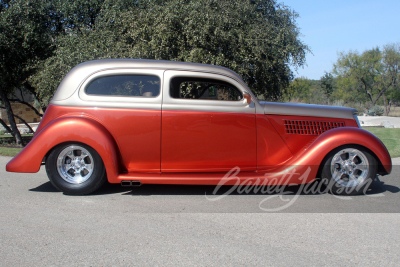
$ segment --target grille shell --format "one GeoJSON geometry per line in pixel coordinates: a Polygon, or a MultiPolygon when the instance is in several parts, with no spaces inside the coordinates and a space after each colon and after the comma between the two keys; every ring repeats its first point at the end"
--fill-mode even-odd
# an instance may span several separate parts
{"type": "Polygon", "coordinates": [[[343,122],[320,121],[298,120],[282,120],[284,121],[285,129],[287,134],[313,135],[319,135],[329,130],[340,127],[345,127],[345,123],[343,122]]]}

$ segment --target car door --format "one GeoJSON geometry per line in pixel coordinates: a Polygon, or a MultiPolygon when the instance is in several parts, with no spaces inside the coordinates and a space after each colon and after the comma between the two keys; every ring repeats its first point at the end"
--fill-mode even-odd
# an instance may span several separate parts
{"type": "Polygon", "coordinates": [[[150,69],[124,69],[110,69],[97,72],[89,77],[83,84],[80,90],[80,98],[85,101],[86,108],[76,109],[77,113],[86,113],[101,123],[112,135],[118,145],[121,158],[122,171],[127,172],[160,172],[161,120],[162,87],[164,70],[150,69]]]}
{"type": "Polygon", "coordinates": [[[256,138],[255,107],[254,102],[248,103],[244,97],[245,89],[236,81],[228,77],[220,75],[207,73],[184,71],[170,71],[164,73],[162,112],[161,159],[161,172],[226,172],[237,166],[243,171],[256,171],[256,138]]]}

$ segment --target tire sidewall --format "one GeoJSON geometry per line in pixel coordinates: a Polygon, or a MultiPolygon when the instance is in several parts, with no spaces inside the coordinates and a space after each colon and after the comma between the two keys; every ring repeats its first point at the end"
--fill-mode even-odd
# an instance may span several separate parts
{"type": "Polygon", "coordinates": [[[329,189],[330,192],[337,195],[356,195],[365,194],[372,183],[375,179],[377,172],[377,161],[370,151],[365,148],[361,146],[355,145],[348,145],[337,148],[329,153],[324,160],[322,169],[321,173],[321,177],[323,181],[329,189]],[[340,184],[336,182],[332,176],[331,171],[331,162],[334,156],[340,151],[347,148],[352,148],[356,149],[360,151],[365,155],[367,159],[369,164],[368,169],[368,174],[365,180],[361,183],[357,185],[353,186],[345,186],[340,184]]]}
{"type": "Polygon", "coordinates": [[[81,195],[88,194],[92,192],[98,188],[104,183],[105,179],[105,168],[102,160],[99,154],[92,148],[84,144],[73,142],[75,143],[68,143],[60,145],[56,147],[51,151],[46,160],[46,171],[49,179],[52,184],[59,190],[66,194],[73,195],[81,195]],[[57,159],[59,155],[63,150],[70,146],[79,146],[84,148],[90,153],[92,157],[94,162],[94,166],[93,171],[90,177],[84,182],[79,184],[75,184],[69,183],[62,178],[59,173],[57,169],[57,159]]]}

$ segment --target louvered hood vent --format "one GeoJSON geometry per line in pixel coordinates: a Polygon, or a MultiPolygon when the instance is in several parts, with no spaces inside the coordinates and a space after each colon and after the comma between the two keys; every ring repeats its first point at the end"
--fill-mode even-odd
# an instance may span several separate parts
{"type": "Polygon", "coordinates": [[[286,133],[290,134],[311,135],[319,135],[331,129],[332,129],[345,126],[344,122],[338,122],[320,121],[316,121],[294,120],[284,120],[284,122],[286,133]]]}

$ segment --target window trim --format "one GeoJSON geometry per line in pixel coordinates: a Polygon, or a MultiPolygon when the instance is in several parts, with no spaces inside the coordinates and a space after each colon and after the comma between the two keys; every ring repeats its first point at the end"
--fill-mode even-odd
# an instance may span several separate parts
{"type": "MultiPolygon", "coordinates": [[[[241,90],[236,86],[231,83],[221,79],[217,79],[208,77],[195,77],[194,75],[188,76],[182,76],[177,75],[175,76],[170,78],[169,81],[169,89],[168,87],[170,97],[174,99],[182,99],[194,101],[192,100],[199,100],[206,101],[204,100],[217,101],[233,101],[235,102],[242,101],[244,97],[243,91],[241,90]],[[188,79],[189,80],[183,82],[203,82],[201,81],[196,81],[196,79],[199,80],[204,79],[202,80],[220,81],[222,85],[223,84],[227,84],[228,87],[230,85],[233,89],[238,91],[241,97],[241,99],[235,100],[230,100],[214,99],[194,98],[183,98],[173,97],[172,94],[172,89],[171,85],[173,81],[173,79],[180,78],[185,78],[187,77],[188,79]],[[192,81],[190,79],[190,78],[194,80],[192,81]]],[[[180,81],[179,85],[183,83],[181,82],[180,81]]],[[[205,84],[208,81],[204,81],[205,84]]],[[[178,88],[179,92],[180,94],[180,90],[178,88]]],[[[218,92],[216,96],[218,97],[218,92]]]]}
{"type": "Polygon", "coordinates": [[[79,98],[85,101],[104,103],[113,103],[113,105],[118,105],[118,103],[124,103],[153,104],[157,104],[161,105],[162,99],[163,85],[164,75],[164,70],[142,69],[129,69],[126,68],[122,69],[114,69],[102,70],[94,73],[87,77],[81,84],[79,90],[79,98]],[[116,76],[118,75],[136,75],[155,76],[160,79],[160,91],[158,95],[150,97],[140,96],[123,96],[119,95],[115,96],[111,95],[94,95],[86,93],[86,89],[89,84],[95,80],[101,77],[110,76],[116,76]]]}
{"type": "Polygon", "coordinates": [[[164,74],[163,91],[163,99],[162,110],[189,111],[214,112],[244,113],[255,113],[255,102],[252,94],[249,93],[245,87],[233,79],[222,75],[212,73],[177,70],[166,70],[164,74]],[[224,81],[229,83],[236,87],[242,94],[248,93],[252,96],[252,100],[251,104],[248,104],[246,99],[235,101],[216,100],[200,99],[195,99],[173,98],[170,94],[170,79],[177,77],[185,76],[203,78],[214,79],[224,81]]]}
{"type": "Polygon", "coordinates": [[[144,98],[142,97],[150,98],[154,98],[158,97],[161,93],[161,86],[162,86],[160,77],[156,75],[140,74],[108,74],[106,75],[102,75],[98,76],[95,78],[90,80],[90,82],[86,83],[83,90],[86,95],[91,96],[111,97],[131,97],[144,98]],[[87,93],[87,90],[90,85],[97,80],[106,77],[115,77],[118,76],[125,76],[123,77],[132,76],[146,76],[157,77],[159,80],[159,91],[157,95],[153,96],[145,96],[121,95],[116,95],[96,94],[91,94],[87,93]]]}

